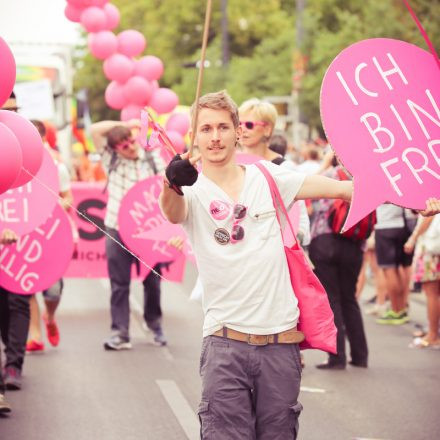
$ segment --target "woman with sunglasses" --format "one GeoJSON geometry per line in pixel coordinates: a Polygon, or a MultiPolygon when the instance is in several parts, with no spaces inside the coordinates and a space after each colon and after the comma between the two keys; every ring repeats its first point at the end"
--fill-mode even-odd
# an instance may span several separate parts
{"type": "MultiPolygon", "coordinates": [[[[268,102],[256,98],[252,98],[242,103],[239,109],[240,126],[242,130],[240,141],[244,153],[250,154],[258,156],[275,164],[280,165],[289,169],[295,171],[295,165],[276,152],[270,149],[270,142],[275,126],[278,114],[274,105],[268,102]]],[[[303,200],[298,200],[300,216],[297,236],[302,246],[307,246],[310,242],[310,222],[305,203],[303,200]]],[[[302,358],[302,366],[304,362],[302,358]]]]}

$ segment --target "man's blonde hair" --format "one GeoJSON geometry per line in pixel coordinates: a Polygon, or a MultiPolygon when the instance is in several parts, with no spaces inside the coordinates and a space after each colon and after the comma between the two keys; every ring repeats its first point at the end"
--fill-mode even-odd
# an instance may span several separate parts
{"type": "Polygon", "coordinates": [[[243,102],[239,108],[239,113],[242,114],[247,113],[253,111],[258,119],[267,123],[271,125],[273,130],[274,126],[275,128],[276,120],[278,115],[275,106],[269,102],[261,100],[257,98],[253,98],[243,102]]]}
{"type": "MultiPolygon", "coordinates": [[[[222,90],[222,91],[210,93],[204,95],[199,99],[198,104],[198,108],[200,112],[201,109],[224,110],[229,111],[234,127],[237,128],[239,124],[238,110],[237,106],[226,90],[222,90]]],[[[195,113],[195,103],[193,103],[191,107],[191,118],[193,118],[195,113]]]]}

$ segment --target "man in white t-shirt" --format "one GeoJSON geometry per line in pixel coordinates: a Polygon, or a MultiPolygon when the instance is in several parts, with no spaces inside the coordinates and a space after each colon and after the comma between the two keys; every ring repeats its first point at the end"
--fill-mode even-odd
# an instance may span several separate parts
{"type": "MultiPolygon", "coordinates": [[[[203,440],[215,439],[240,440],[247,438],[279,440],[296,439],[298,431],[298,417],[302,407],[298,401],[301,373],[299,346],[304,337],[296,328],[299,315],[298,302],[292,288],[281,236],[268,185],[263,175],[255,165],[241,166],[235,162],[235,149],[241,133],[236,105],[225,91],[205,95],[199,101],[195,138],[200,154],[188,159],[188,154],[175,157],[167,167],[165,184],[159,200],[164,214],[172,223],[181,223],[189,236],[195,255],[204,292],[203,307],[205,316],[200,371],[202,379],[202,398],[199,410],[203,440]],[[201,158],[203,172],[198,175],[194,165],[201,158]]],[[[264,165],[274,177],[287,208],[297,199],[322,197],[351,199],[352,187],[350,182],[340,182],[321,176],[306,176],[264,161],[264,165]]]]}

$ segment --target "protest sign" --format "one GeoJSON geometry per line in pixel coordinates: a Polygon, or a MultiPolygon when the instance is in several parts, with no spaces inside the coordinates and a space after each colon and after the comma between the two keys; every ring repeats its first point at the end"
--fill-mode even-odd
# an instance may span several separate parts
{"type": "Polygon", "coordinates": [[[431,54],[414,45],[398,40],[380,38],[361,41],[343,50],[334,60],[327,71],[321,89],[321,115],[326,133],[332,147],[344,165],[354,177],[354,194],[344,230],[348,229],[384,202],[390,202],[407,208],[424,209],[426,200],[430,197],[440,197],[440,71],[436,61],[431,54]]]}

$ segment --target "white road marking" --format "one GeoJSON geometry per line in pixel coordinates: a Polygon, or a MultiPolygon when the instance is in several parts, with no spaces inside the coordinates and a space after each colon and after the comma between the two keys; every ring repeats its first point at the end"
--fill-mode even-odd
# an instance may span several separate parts
{"type": "Polygon", "coordinates": [[[325,389],[309,387],[305,386],[301,386],[300,389],[300,390],[304,392],[317,393],[325,393],[326,391],[325,389]]]}
{"type": "Polygon", "coordinates": [[[155,380],[163,395],[189,440],[198,440],[200,437],[200,427],[198,418],[183,395],[177,384],[172,380],[155,380]]]}

